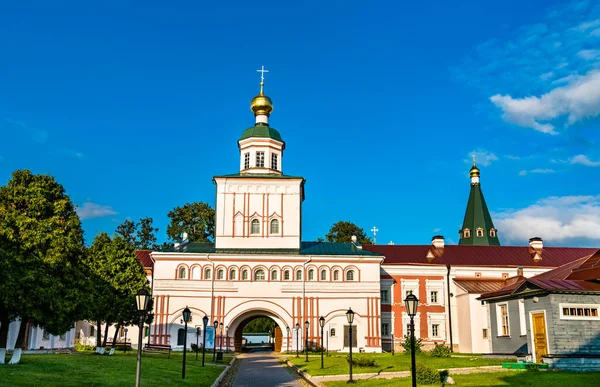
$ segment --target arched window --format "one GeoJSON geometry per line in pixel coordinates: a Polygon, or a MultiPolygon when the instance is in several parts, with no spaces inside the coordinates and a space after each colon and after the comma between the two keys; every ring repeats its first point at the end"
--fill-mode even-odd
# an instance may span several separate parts
{"type": "Polygon", "coordinates": [[[276,280],[278,279],[278,275],[277,270],[272,270],[271,275],[271,280],[276,280]]]}
{"type": "Polygon", "coordinates": [[[235,269],[231,269],[229,275],[229,279],[231,280],[235,280],[236,278],[236,271],[235,269]]]}
{"type": "Polygon", "coordinates": [[[489,230],[490,236],[491,237],[496,237],[496,230],[493,228],[489,230]]]}
{"type": "Polygon", "coordinates": [[[326,270],[322,270],[321,273],[321,281],[326,281],[327,277],[327,275],[326,270]]]}
{"type": "Polygon", "coordinates": [[[206,280],[210,280],[211,278],[211,270],[210,268],[206,268],[204,271],[204,279],[206,280]]]}
{"type": "Polygon", "coordinates": [[[243,270],[242,273],[242,280],[248,280],[248,270],[243,270]]]}
{"type": "Polygon", "coordinates": [[[477,228],[476,231],[476,236],[478,237],[482,237],[484,236],[484,232],[483,228],[477,228]]]}
{"type": "Polygon", "coordinates": [[[354,272],[353,270],[349,270],[346,274],[346,280],[349,281],[354,281],[354,272]]]}
{"type": "Polygon", "coordinates": [[[331,328],[330,332],[330,336],[333,337],[335,337],[336,333],[336,332],[335,328],[331,328]]]}
{"type": "Polygon", "coordinates": [[[178,274],[178,278],[181,279],[186,279],[187,277],[187,272],[186,268],[182,266],[182,267],[179,268],[178,274]]]}
{"type": "Polygon", "coordinates": [[[198,266],[193,266],[191,270],[191,275],[192,279],[196,280],[200,280],[201,268],[198,266]]]}
{"type": "Polygon", "coordinates": [[[265,274],[264,270],[260,269],[257,269],[255,273],[254,280],[259,281],[264,281],[265,279],[265,274]]]}
{"type": "Polygon", "coordinates": [[[470,238],[470,229],[467,228],[463,230],[463,238],[470,238]]]}
{"type": "Polygon", "coordinates": [[[224,269],[219,269],[217,275],[217,279],[219,280],[223,280],[224,278],[224,269]]]}
{"type": "Polygon", "coordinates": [[[290,280],[290,272],[289,270],[285,270],[284,273],[284,280],[290,280]]]}
{"type": "Polygon", "coordinates": [[[309,281],[313,281],[314,279],[314,270],[312,269],[311,268],[308,272],[308,279],[309,281]]]}
{"type": "Polygon", "coordinates": [[[257,219],[253,219],[251,223],[251,234],[259,234],[260,232],[260,221],[257,219]]]}
{"type": "Polygon", "coordinates": [[[277,219],[272,219],[270,225],[270,233],[273,234],[279,234],[279,220],[277,219]]]}
{"type": "Polygon", "coordinates": [[[296,270],[296,279],[297,281],[301,281],[302,279],[302,273],[299,269],[297,272],[296,270]]]}
{"type": "Polygon", "coordinates": [[[339,279],[339,270],[335,270],[333,274],[333,277],[334,281],[338,281],[339,279]]]}
{"type": "Polygon", "coordinates": [[[185,335],[185,331],[183,328],[179,328],[181,329],[178,329],[177,340],[177,344],[178,346],[182,346],[184,345],[185,335]]]}

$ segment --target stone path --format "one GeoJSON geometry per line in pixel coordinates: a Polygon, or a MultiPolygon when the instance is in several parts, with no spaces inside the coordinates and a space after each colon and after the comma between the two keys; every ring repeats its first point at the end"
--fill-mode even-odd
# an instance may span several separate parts
{"type": "Polygon", "coordinates": [[[277,358],[268,353],[257,353],[253,354],[244,354],[239,366],[232,387],[302,387],[302,384],[279,362],[277,358]]]}

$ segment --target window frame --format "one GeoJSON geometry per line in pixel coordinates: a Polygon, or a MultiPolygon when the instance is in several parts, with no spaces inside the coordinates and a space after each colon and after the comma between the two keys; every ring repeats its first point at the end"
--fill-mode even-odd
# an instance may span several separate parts
{"type": "Polygon", "coordinates": [[[224,280],[225,278],[224,279],[225,274],[225,270],[223,268],[219,268],[217,271],[217,280],[224,280]]]}
{"type": "Polygon", "coordinates": [[[336,269],[335,271],[334,269],[333,276],[333,281],[340,281],[339,276],[340,270],[336,269]]]}
{"type": "Polygon", "coordinates": [[[236,268],[230,268],[228,276],[229,280],[236,280],[237,278],[236,268]]]}
{"type": "Polygon", "coordinates": [[[280,223],[278,219],[272,219],[270,222],[270,234],[279,234],[280,232],[280,223]],[[275,225],[275,230],[274,228],[275,225]]]}
{"type": "Polygon", "coordinates": [[[256,168],[264,168],[265,166],[265,152],[263,151],[257,151],[256,154],[255,160],[256,164],[256,168]]]}
{"type": "Polygon", "coordinates": [[[211,280],[212,278],[212,272],[210,267],[205,267],[203,271],[203,279],[206,280],[211,280]]]}
{"type": "Polygon", "coordinates": [[[295,280],[298,281],[302,281],[302,270],[299,269],[295,271],[295,280]]]}
{"type": "Polygon", "coordinates": [[[308,281],[313,281],[316,279],[314,278],[315,270],[312,268],[310,268],[308,271],[308,281]]]}
{"type": "Polygon", "coordinates": [[[471,236],[471,234],[470,229],[466,228],[467,229],[463,229],[463,238],[470,238],[471,236]]]}
{"type": "Polygon", "coordinates": [[[285,281],[289,281],[291,277],[290,274],[290,269],[286,269],[285,271],[284,269],[284,279],[285,281]]]}
{"type": "Polygon", "coordinates": [[[251,222],[250,229],[251,227],[250,233],[251,235],[255,235],[260,234],[260,220],[255,218],[251,222]],[[256,225],[256,230],[255,228],[256,225]]]}
{"type": "Polygon", "coordinates": [[[263,268],[259,268],[255,270],[253,277],[254,281],[266,281],[266,277],[267,277],[264,269],[263,268]],[[259,278],[259,272],[262,277],[263,278],[259,278]]]}
{"type": "Polygon", "coordinates": [[[184,266],[180,266],[177,271],[177,279],[188,279],[187,272],[187,268],[184,266]],[[182,274],[183,272],[183,276],[182,274]]]}
{"type": "Polygon", "coordinates": [[[278,170],[278,154],[276,153],[271,153],[271,169],[274,170],[278,170]]]}
{"type": "Polygon", "coordinates": [[[503,302],[505,303],[500,303],[496,305],[496,317],[498,330],[497,335],[499,337],[510,337],[510,326],[509,307],[507,302],[503,302]],[[506,313],[502,313],[503,309],[506,313]]]}
{"type": "Polygon", "coordinates": [[[321,269],[320,274],[320,281],[327,281],[327,271],[325,269],[321,269]]]}
{"type": "Polygon", "coordinates": [[[559,314],[561,320],[600,320],[600,304],[569,303],[559,303],[559,314]],[[567,315],[564,314],[564,308],[569,309],[569,314],[567,315]],[[586,309],[590,311],[590,315],[586,316],[585,311],[586,309]],[[581,309],[581,313],[584,315],[579,315],[578,309],[581,309]],[[570,314],[574,308],[575,315],[570,314]]]}
{"type": "Polygon", "coordinates": [[[249,279],[249,269],[243,269],[242,272],[241,276],[241,280],[246,281],[250,280],[249,279]]]}
{"type": "Polygon", "coordinates": [[[271,272],[271,280],[276,281],[278,280],[278,270],[276,269],[272,269],[271,272]]]}
{"type": "Polygon", "coordinates": [[[250,167],[250,152],[246,152],[245,154],[244,152],[244,169],[249,169],[250,167]]]}
{"type": "Polygon", "coordinates": [[[484,234],[484,229],[482,228],[477,228],[476,231],[476,237],[484,237],[485,233],[484,234]]]}

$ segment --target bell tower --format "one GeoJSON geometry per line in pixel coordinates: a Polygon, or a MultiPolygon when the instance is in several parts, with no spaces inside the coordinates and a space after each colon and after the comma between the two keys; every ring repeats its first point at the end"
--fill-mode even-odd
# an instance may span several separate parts
{"type": "Polygon", "coordinates": [[[301,246],[301,231],[302,203],[304,199],[304,181],[303,177],[284,175],[282,171],[282,156],[286,145],[279,132],[268,124],[273,108],[273,102],[264,92],[264,73],[269,72],[262,66],[261,73],[260,92],[251,100],[250,107],[255,117],[254,125],[244,131],[238,141],[240,156],[239,173],[214,177],[217,189],[215,236],[215,248],[220,249],[283,249],[298,250],[301,246]]]}

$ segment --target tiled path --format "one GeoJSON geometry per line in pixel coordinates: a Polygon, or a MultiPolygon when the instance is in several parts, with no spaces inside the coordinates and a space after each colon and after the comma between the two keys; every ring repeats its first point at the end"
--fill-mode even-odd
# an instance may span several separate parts
{"type": "Polygon", "coordinates": [[[245,354],[239,366],[233,383],[233,387],[303,387],[288,370],[285,369],[283,365],[279,363],[278,359],[268,353],[256,353],[254,354],[245,354]]]}

